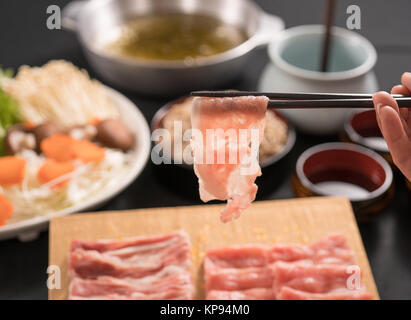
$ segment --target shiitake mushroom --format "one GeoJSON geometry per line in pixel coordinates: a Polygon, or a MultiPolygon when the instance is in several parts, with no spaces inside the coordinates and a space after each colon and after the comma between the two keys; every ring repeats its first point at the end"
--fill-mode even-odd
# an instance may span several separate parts
{"type": "Polygon", "coordinates": [[[9,155],[13,155],[25,149],[34,150],[36,147],[36,141],[35,136],[31,130],[22,124],[17,124],[10,127],[7,131],[4,141],[5,152],[9,155]]]}
{"type": "Polygon", "coordinates": [[[119,149],[125,152],[132,148],[134,142],[134,138],[132,134],[126,126],[120,120],[112,119],[101,120],[97,125],[97,135],[96,137],[99,142],[105,146],[110,148],[119,149]]]}
{"type": "Polygon", "coordinates": [[[76,125],[71,127],[67,130],[67,134],[68,134],[74,138],[80,140],[94,140],[97,134],[97,129],[94,125],[88,124],[84,125],[76,125]]]}
{"type": "Polygon", "coordinates": [[[37,151],[39,151],[40,145],[42,141],[43,140],[56,134],[61,132],[61,130],[56,124],[49,122],[48,122],[41,124],[37,125],[34,129],[34,133],[36,140],[37,147],[37,151]]]}
{"type": "MultiPolygon", "coordinates": [[[[75,126],[63,131],[77,139],[82,139],[93,140],[95,139],[103,145],[110,148],[119,149],[125,152],[131,149],[134,143],[134,136],[124,124],[120,120],[112,119],[107,119],[99,122],[96,126],[90,125],[81,125],[75,126]]],[[[56,134],[63,132],[56,124],[49,122],[38,125],[32,130],[21,124],[14,125],[8,129],[4,141],[6,153],[12,155],[17,153],[25,149],[35,150],[39,152],[40,145],[43,140],[56,134]]]]}

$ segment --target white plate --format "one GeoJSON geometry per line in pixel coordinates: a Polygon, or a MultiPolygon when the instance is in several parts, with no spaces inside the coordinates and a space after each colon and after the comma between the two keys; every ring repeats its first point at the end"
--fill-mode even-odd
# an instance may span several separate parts
{"type": "Polygon", "coordinates": [[[129,172],[125,176],[124,180],[113,188],[101,191],[102,193],[88,200],[59,211],[53,212],[46,215],[33,218],[0,227],[0,240],[8,239],[16,237],[22,241],[28,241],[36,239],[40,232],[46,230],[49,222],[51,218],[70,214],[87,210],[91,210],[103,205],[106,202],[118,194],[134,181],[142,171],[146,164],[150,153],[151,143],[149,126],[144,117],[136,105],[123,95],[113,89],[106,87],[109,95],[117,105],[120,112],[120,118],[133,133],[135,137],[135,145],[133,149],[129,172]]]}

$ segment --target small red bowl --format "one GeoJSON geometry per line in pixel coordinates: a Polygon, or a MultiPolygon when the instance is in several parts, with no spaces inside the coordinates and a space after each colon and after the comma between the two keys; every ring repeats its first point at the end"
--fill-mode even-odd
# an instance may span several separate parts
{"type": "Polygon", "coordinates": [[[367,221],[373,216],[382,211],[390,202],[394,194],[393,175],[390,165],[379,155],[375,152],[361,146],[349,143],[327,143],[312,147],[302,153],[297,162],[295,171],[292,181],[294,192],[298,197],[315,196],[344,196],[349,198],[352,204],[357,217],[361,221],[367,221]]]}
{"type": "Polygon", "coordinates": [[[373,150],[382,156],[393,166],[393,162],[389,150],[378,125],[375,110],[371,109],[371,110],[356,112],[350,115],[347,119],[344,125],[344,133],[341,139],[346,142],[350,142],[361,145],[373,150]]]}

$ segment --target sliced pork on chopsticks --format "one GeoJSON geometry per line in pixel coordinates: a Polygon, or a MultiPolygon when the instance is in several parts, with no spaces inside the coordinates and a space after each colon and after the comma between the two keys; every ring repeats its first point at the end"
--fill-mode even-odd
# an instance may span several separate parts
{"type": "Polygon", "coordinates": [[[193,131],[192,138],[192,144],[194,155],[194,169],[199,181],[200,197],[205,202],[215,199],[222,200],[227,200],[227,206],[221,213],[221,221],[227,222],[237,218],[248,207],[255,198],[258,187],[254,183],[257,176],[261,175],[258,159],[258,148],[264,133],[265,115],[269,98],[261,96],[257,97],[245,96],[246,97],[222,98],[208,98],[198,97],[194,99],[191,114],[191,119],[193,131]]]}

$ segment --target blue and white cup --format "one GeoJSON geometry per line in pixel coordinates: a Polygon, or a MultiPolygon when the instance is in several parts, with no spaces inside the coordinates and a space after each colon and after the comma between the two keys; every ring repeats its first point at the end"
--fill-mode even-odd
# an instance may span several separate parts
{"type": "MultiPolygon", "coordinates": [[[[378,85],[375,75],[372,71],[377,59],[376,50],[369,40],[352,31],[337,27],[331,29],[332,39],[329,60],[329,72],[320,72],[322,49],[322,43],[325,29],[323,25],[304,25],[284,30],[279,35],[268,47],[268,51],[271,62],[266,66],[259,83],[259,90],[273,92],[325,92],[348,93],[372,93],[378,90],[378,85]]],[[[292,110],[280,110],[301,131],[312,134],[334,134],[343,128],[344,121],[350,111],[346,109],[296,109],[292,110]]]]}

